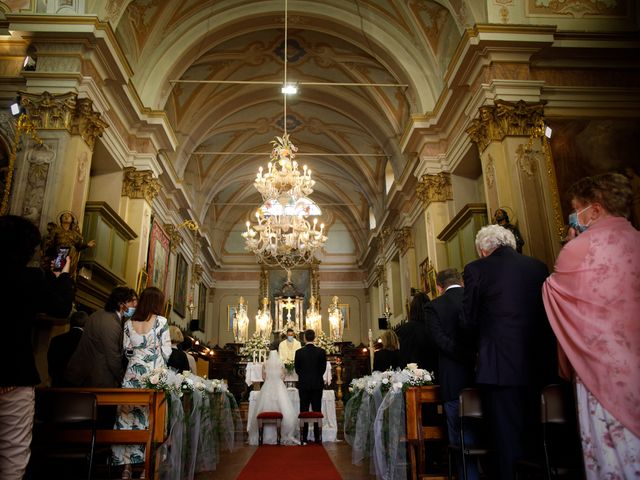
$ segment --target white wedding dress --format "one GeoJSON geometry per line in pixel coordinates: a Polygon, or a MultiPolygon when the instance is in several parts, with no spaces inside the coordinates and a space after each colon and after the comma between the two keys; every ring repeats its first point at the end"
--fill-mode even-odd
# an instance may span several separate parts
{"type": "MultiPolygon", "coordinates": [[[[265,380],[260,391],[253,417],[248,419],[249,445],[258,445],[258,428],[257,415],[262,412],[269,411],[277,411],[283,414],[281,425],[281,443],[287,445],[299,445],[297,423],[297,413],[294,408],[283,380],[284,376],[284,367],[277,351],[272,350],[265,364],[265,380]]],[[[275,424],[266,424],[263,431],[263,444],[277,444],[277,438],[275,424]]]]}

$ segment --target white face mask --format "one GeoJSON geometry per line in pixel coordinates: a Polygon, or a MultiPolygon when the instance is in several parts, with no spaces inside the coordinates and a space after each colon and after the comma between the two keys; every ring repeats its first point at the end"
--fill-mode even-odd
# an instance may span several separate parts
{"type": "Polygon", "coordinates": [[[287,336],[287,341],[289,342],[293,342],[294,339],[293,336],[287,336]]]}

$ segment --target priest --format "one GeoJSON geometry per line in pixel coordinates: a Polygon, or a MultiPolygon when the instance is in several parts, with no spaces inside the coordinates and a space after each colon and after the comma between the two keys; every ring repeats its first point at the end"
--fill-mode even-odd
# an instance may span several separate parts
{"type": "Polygon", "coordinates": [[[285,364],[288,362],[293,362],[295,359],[295,352],[301,348],[301,343],[295,338],[294,329],[288,328],[286,334],[286,338],[280,342],[278,349],[279,356],[282,362],[285,364]]]}

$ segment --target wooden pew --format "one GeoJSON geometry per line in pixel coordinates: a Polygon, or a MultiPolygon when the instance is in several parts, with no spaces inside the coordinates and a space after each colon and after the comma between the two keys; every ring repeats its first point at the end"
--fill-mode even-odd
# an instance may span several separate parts
{"type": "MultiPolygon", "coordinates": [[[[167,403],[164,392],[151,389],[99,388],[47,388],[46,392],[90,392],[96,396],[98,406],[115,405],[147,405],[149,409],[149,430],[127,430],[97,429],[96,434],[96,445],[145,444],[145,470],[147,478],[154,479],[159,459],[151,463],[156,447],[165,441],[166,437],[167,403]]],[[[84,438],[90,439],[90,431],[74,431],[59,435],[60,441],[80,441],[84,438]]]]}
{"type": "Polygon", "coordinates": [[[425,471],[425,441],[445,440],[447,434],[441,426],[423,425],[422,410],[422,404],[437,404],[441,403],[440,396],[440,389],[438,385],[433,386],[411,387],[405,391],[406,413],[406,421],[407,443],[408,447],[411,472],[411,479],[416,480],[425,478],[443,480],[448,477],[440,475],[427,475],[425,471]]]}

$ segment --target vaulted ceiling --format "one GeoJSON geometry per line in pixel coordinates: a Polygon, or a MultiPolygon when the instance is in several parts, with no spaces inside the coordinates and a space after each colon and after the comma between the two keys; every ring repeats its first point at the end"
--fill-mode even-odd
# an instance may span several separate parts
{"type": "MultiPolygon", "coordinates": [[[[412,116],[431,112],[442,91],[445,71],[464,29],[480,20],[467,1],[395,0],[287,0],[287,79],[300,84],[299,93],[286,101],[287,130],[299,150],[298,162],[309,166],[317,183],[312,197],[323,209],[323,220],[331,229],[349,232],[354,262],[361,256],[368,242],[370,209],[379,220],[385,211],[385,169],[389,161],[396,179],[414,166],[415,156],[400,150],[400,140],[412,116]],[[374,84],[378,86],[356,86],[352,84],[374,84]]],[[[284,132],[285,111],[281,86],[284,76],[285,0],[187,0],[183,1],[132,0],[117,20],[116,35],[133,70],[132,81],[144,105],[165,112],[175,130],[177,149],[165,155],[191,202],[190,209],[212,236],[214,249],[220,258],[242,252],[240,232],[261,201],[253,183],[258,167],[268,164],[271,140],[284,132]]]]}

